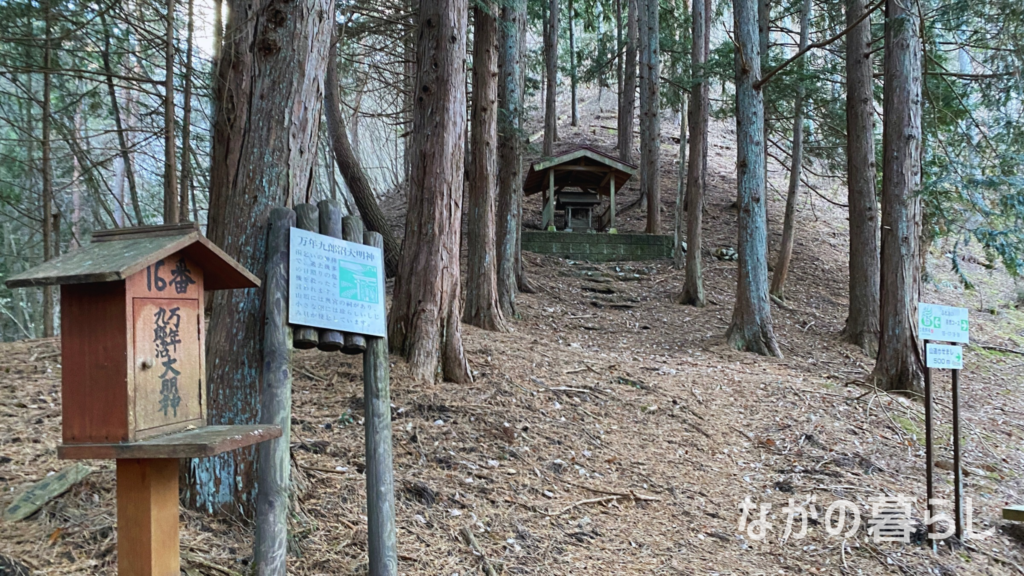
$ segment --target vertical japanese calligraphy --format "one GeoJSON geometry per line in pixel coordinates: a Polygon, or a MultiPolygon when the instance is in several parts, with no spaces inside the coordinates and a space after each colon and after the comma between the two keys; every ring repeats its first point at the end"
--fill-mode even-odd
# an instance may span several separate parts
{"type": "Polygon", "coordinates": [[[179,332],[181,321],[178,307],[167,309],[160,306],[154,316],[153,339],[156,355],[162,371],[159,377],[161,382],[159,408],[166,418],[171,410],[176,419],[181,399],[178,388],[178,377],[182,373],[173,366],[177,363],[177,345],[181,343],[179,332]]]}

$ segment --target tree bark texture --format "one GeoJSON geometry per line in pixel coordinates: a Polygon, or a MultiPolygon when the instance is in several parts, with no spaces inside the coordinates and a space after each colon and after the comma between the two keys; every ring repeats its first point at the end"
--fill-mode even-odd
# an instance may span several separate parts
{"type": "Polygon", "coordinates": [[[349,189],[364,223],[369,230],[380,233],[384,240],[385,269],[387,277],[394,277],[397,273],[400,260],[401,244],[392,231],[380,207],[370,181],[350,142],[341,113],[341,103],[337,70],[337,60],[336,45],[332,44],[326,73],[324,110],[332,149],[337,166],[349,189]]]}
{"type": "Polygon", "coordinates": [[[685,252],[682,247],[684,239],[684,230],[686,223],[685,205],[686,201],[686,180],[688,109],[688,97],[687,93],[680,93],[680,136],[678,178],[674,218],[674,236],[673,265],[675,269],[680,270],[684,268],[685,260],[685,252]]]}
{"type": "Polygon", "coordinates": [[[189,212],[190,187],[192,178],[190,157],[191,125],[193,77],[194,0],[187,0],[187,22],[186,51],[184,77],[182,130],[182,141],[179,202],[179,219],[183,220],[188,218],[189,212]]]}
{"type": "Polygon", "coordinates": [[[433,382],[439,371],[445,379],[456,382],[471,382],[470,371],[464,354],[461,335],[460,255],[466,101],[465,85],[466,15],[468,8],[466,0],[422,0],[420,6],[417,51],[418,68],[414,104],[414,126],[411,138],[411,176],[404,248],[389,318],[390,349],[408,359],[413,380],[433,382]]]}
{"type": "Polygon", "coordinates": [[[639,32],[638,16],[639,0],[628,0],[627,28],[624,64],[624,77],[618,113],[618,146],[620,159],[624,162],[632,164],[633,160],[633,132],[637,85],[637,48],[639,32]]]}
{"type": "MultiPolygon", "coordinates": [[[[309,189],[316,158],[326,62],[333,24],[334,4],[333,0],[302,0],[297,2],[233,0],[229,1],[225,40],[213,89],[217,103],[213,129],[209,231],[211,240],[258,277],[264,277],[268,214],[272,208],[303,201],[309,189]]],[[[209,424],[251,424],[257,421],[262,382],[264,300],[261,290],[229,290],[214,293],[208,340],[209,424]]],[[[210,511],[251,513],[253,507],[254,449],[245,449],[210,458],[190,461],[184,499],[189,506],[210,511]]]]}
{"type": "Polygon", "coordinates": [[[179,219],[179,200],[178,196],[175,117],[174,62],[175,57],[174,40],[174,28],[175,0],[166,0],[165,29],[165,47],[164,110],[164,194],[163,217],[164,223],[177,223],[179,219]]]}
{"type": "Polygon", "coordinates": [[[661,229],[660,174],[660,93],[659,6],[658,0],[640,0],[643,18],[640,34],[641,51],[640,56],[640,101],[641,145],[640,174],[641,196],[647,199],[647,210],[646,233],[651,234],[660,234],[661,229]]]}
{"type": "MultiPolygon", "coordinates": [[[[42,210],[43,260],[48,261],[54,257],[53,210],[53,198],[51,150],[51,125],[52,121],[51,98],[52,77],[50,70],[52,65],[51,34],[51,9],[49,0],[46,1],[45,8],[45,35],[43,53],[43,88],[41,130],[41,171],[42,191],[41,206],[42,210]]],[[[55,336],[55,306],[53,286],[43,286],[43,337],[47,338],[55,336]]]]}
{"type": "MultiPolygon", "coordinates": [[[[568,11],[569,44],[571,93],[571,126],[579,126],[578,105],[577,99],[578,75],[576,57],[575,32],[575,21],[574,4],[573,0],[569,0],[568,11]]],[[[602,80],[599,79],[598,83],[602,85],[602,80]]],[[[600,25],[600,20],[598,20],[598,28],[600,25]]],[[[600,34],[600,29],[597,33],[600,34]]]]}
{"type": "MultiPolygon", "coordinates": [[[[849,309],[843,336],[848,341],[860,347],[870,357],[877,355],[879,332],[879,246],[878,205],[875,186],[876,173],[874,131],[873,63],[870,52],[871,28],[869,18],[854,26],[847,35],[846,71],[847,75],[847,171],[850,233],[849,246],[849,309]]],[[[867,7],[867,0],[848,0],[846,18],[848,27],[862,17],[867,7]]]]}
{"type": "Polygon", "coordinates": [[[692,6],[693,40],[691,50],[691,72],[693,83],[689,114],[689,151],[686,194],[687,226],[687,249],[684,286],[679,298],[681,304],[703,307],[705,303],[701,255],[702,251],[702,220],[706,180],[709,118],[709,87],[704,69],[710,49],[710,26],[711,0],[694,0],[692,6]]]}
{"type": "Polygon", "coordinates": [[[880,312],[881,325],[879,351],[872,377],[880,389],[923,391],[923,364],[917,329],[917,305],[920,289],[920,266],[922,138],[922,47],[919,31],[918,5],[915,0],[889,0],[886,7],[883,151],[880,312]]]}
{"type": "Polygon", "coordinates": [[[545,47],[546,82],[547,86],[545,106],[543,152],[544,157],[553,155],[554,142],[558,140],[557,125],[557,83],[559,8],[559,0],[550,0],[549,15],[545,47]]]}
{"type": "Polygon", "coordinates": [[[463,321],[486,330],[505,331],[504,320],[498,300],[495,203],[497,184],[497,153],[498,43],[497,4],[478,2],[474,7],[473,92],[471,138],[470,148],[472,152],[467,191],[467,226],[468,264],[463,321]]]}
{"type": "Polygon", "coordinates": [[[260,423],[280,426],[282,433],[281,437],[258,444],[259,460],[256,527],[255,531],[254,560],[259,576],[284,576],[287,572],[287,541],[290,475],[290,436],[292,381],[292,331],[287,319],[288,299],[289,250],[290,229],[295,226],[295,213],[290,209],[279,207],[271,210],[267,249],[266,273],[263,288],[266,302],[263,365],[264,382],[260,403],[260,423]]]}
{"type": "MultiPolygon", "coordinates": [[[[804,107],[805,89],[801,82],[797,87],[794,105],[793,139],[791,153],[791,162],[783,227],[783,233],[776,264],[773,272],[770,293],[781,299],[785,298],[785,285],[791,261],[795,235],[795,226],[796,208],[802,171],[804,119],[804,107]]],[[[811,9],[811,0],[804,0],[800,17],[800,30],[799,51],[805,50],[809,41],[809,21],[811,9]]],[[[798,64],[801,70],[805,69],[805,59],[801,59],[798,64]]]]}
{"type": "Polygon", "coordinates": [[[504,318],[511,319],[516,316],[515,302],[521,270],[520,235],[522,208],[522,165],[523,143],[521,128],[523,117],[523,71],[522,59],[527,15],[526,0],[507,0],[501,3],[501,23],[499,33],[498,137],[497,240],[497,281],[498,301],[504,318]]]}
{"type": "Polygon", "coordinates": [[[767,272],[767,240],[765,217],[766,197],[764,135],[764,105],[761,92],[753,87],[760,75],[760,58],[758,40],[756,0],[734,0],[733,5],[736,48],[736,84],[738,219],[738,279],[736,299],[731,324],[727,332],[729,346],[763,355],[781,356],[773,331],[770,309],[767,272]]]}

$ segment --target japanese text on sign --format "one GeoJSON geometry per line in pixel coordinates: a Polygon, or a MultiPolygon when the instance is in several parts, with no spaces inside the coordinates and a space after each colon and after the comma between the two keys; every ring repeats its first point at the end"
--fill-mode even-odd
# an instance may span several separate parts
{"type": "Polygon", "coordinates": [[[956,342],[965,344],[969,343],[969,322],[967,309],[931,304],[920,303],[918,310],[919,330],[921,338],[925,340],[956,342]]]}
{"type": "Polygon", "coordinates": [[[292,227],[290,236],[289,281],[289,323],[381,337],[386,336],[386,317],[384,293],[383,254],[379,248],[349,242],[292,227]]]}
{"type": "Polygon", "coordinates": [[[163,370],[159,377],[161,382],[159,410],[167,417],[169,411],[173,411],[173,416],[177,418],[179,406],[182,400],[178,388],[178,377],[182,373],[175,368],[177,347],[181,342],[179,331],[181,320],[177,306],[168,310],[162,307],[157,310],[154,316],[154,342],[156,346],[156,354],[163,370]]]}
{"type": "Polygon", "coordinates": [[[963,369],[963,354],[962,347],[957,346],[926,343],[926,367],[930,368],[949,369],[963,369]]]}

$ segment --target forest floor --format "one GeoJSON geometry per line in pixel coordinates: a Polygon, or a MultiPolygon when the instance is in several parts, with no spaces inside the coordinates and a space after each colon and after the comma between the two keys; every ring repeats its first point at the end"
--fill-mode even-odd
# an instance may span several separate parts
{"type": "MultiPolygon", "coordinates": [[[[698,309],[673,303],[684,276],[666,261],[596,265],[525,254],[526,272],[538,292],[520,295],[512,333],[494,334],[464,326],[465,346],[476,382],[411,387],[403,361],[393,358],[392,395],[400,574],[442,576],[480,574],[487,563],[499,574],[561,575],[704,574],[1024,574],[1024,528],[999,519],[1002,506],[1024,503],[1024,389],[1024,311],[1018,310],[1014,282],[976,257],[962,263],[979,288],[965,293],[951,273],[940,246],[932,249],[923,300],[971,308],[973,344],[967,350],[962,388],[965,494],[972,499],[974,529],[995,534],[962,545],[946,539],[934,555],[921,542],[925,494],[922,403],[880,392],[864,383],[874,361],[838,339],[845,318],[847,287],[847,212],[814,194],[803,193],[786,308],[773,305],[774,326],[785,358],[765,358],[732,350],[724,343],[736,284],[736,263],[711,257],[715,248],[735,246],[734,135],[730,124],[712,124],[704,249],[707,307],[698,309]],[[907,496],[914,524],[910,543],[876,542],[866,533],[874,498],[907,496]],[[825,510],[837,500],[853,501],[862,523],[854,535],[831,536],[825,532],[825,510]],[[755,505],[772,504],[764,539],[738,527],[745,498],[755,505]],[[787,505],[816,509],[805,538],[799,538],[799,517],[786,539],[787,505]],[[460,533],[469,528],[483,555],[472,552],[460,533]]],[[[290,573],[306,575],[363,574],[367,570],[360,361],[355,357],[301,351],[295,355],[292,437],[298,495],[292,521],[290,573]]],[[[56,460],[61,410],[59,341],[37,340],[0,345],[0,507],[34,483],[70,464],[56,460]]],[[[24,521],[0,524],[0,552],[43,574],[113,574],[116,560],[113,463],[92,461],[93,473],[24,521]]],[[[254,533],[246,522],[183,511],[181,548],[188,575],[248,573],[254,533]]],[[[612,151],[614,111],[586,110],[581,128],[562,125],[561,151],[583,143],[612,151]]],[[[663,128],[663,221],[666,234],[671,229],[677,169],[673,125],[663,128]]],[[[951,461],[950,382],[940,375],[937,381],[937,460],[951,461]]],[[[771,192],[772,256],[781,234],[782,192],[771,192]]],[[[644,216],[639,210],[622,215],[620,231],[642,231],[644,216]]],[[[951,498],[952,473],[940,468],[936,477],[939,498],[951,498]]],[[[822,184],[821,196],[843,204],[843,190],[822,184]]],[[[773,167],[772,182],[784,190],[785,170],[773,167]]],[[[530,200],[526,220],[539,219],[539,204],[530,200]]],[[[622,194],[624,204],[637,196],[635,185],[622,194]]]]}

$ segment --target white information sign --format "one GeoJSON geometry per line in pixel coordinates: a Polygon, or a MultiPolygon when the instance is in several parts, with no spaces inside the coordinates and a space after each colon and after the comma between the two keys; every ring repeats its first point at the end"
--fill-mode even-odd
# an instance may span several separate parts
{"type": "Polygon", "coordinates": [[[949,369],[963,369],[963,358],[962,347],[958,346],[926,343],[926,367],[930,368],[949,369]]]}
{"type": "Polygon", "coordinates": [[[924,340],[943,341],[969,344],[969,327],[968,310],[964,308],[959,308],[933,304],[919,303],[918,313],[920,337],[924,340]]]}
{"type": "Polygon", "coordinates": [[[386,336],[385,285],[382,250],[375,247],[345,241],[296,228],[291,228],[289,263],[289,324],[308,326],[381,337],[386,336]]]}

